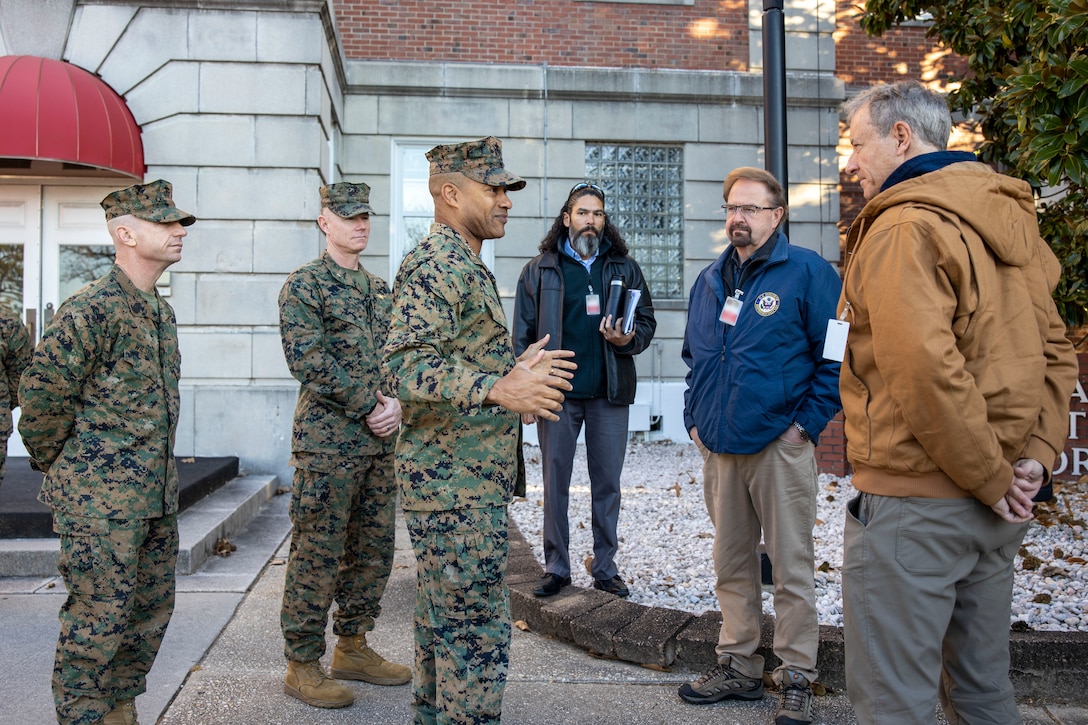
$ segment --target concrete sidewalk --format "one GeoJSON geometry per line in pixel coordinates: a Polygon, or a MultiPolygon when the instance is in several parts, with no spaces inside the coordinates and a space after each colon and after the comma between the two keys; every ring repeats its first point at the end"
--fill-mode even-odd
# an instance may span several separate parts
{"type": "MultiPolygon", "coordinates": [[[[323,723],[410,723],[410,686],[379,687],[359,682],[345,683],[356,692],[356,704],[341,710],[322,710],[309,707],[283,694],[284,661],[278,620],[289,526],[286,513],[287,495],[272,499],[242,535],[233,539],[239,550],[229,558],[211,560],[197,574],[178,578],[178,606],[159,657],[149,677],[149,691],[137,701],[141,722],[180,725],[323,723]]],[[[743,725],[772,724],[778,699],[770,692],[761,702],[690,706],[679,700],[675,689],[696,674],[688,668],[660,671],[617,660],[593,657],[581,648],[515,627],[503,715],[503,722],[548,725],[559,723],[717,723],[743,725]]],[[[57,626],[56,613],[62,600],[58,580],[0,579],[0,636],[6,657],[0,658],[0,681],[4,682],[4,697],[0,699],[0,723],[23,725],[54,722],[49,684],[57,626]]],[[[368,641],[391,660],[412,664],[411,616],[414,599],[414,558],[399,516],[394,570],[383,601],[383,613],[368,641]]],[[[1088,725],[1088,708],[1026,703],[1021,708],[1026,725],[1088,725]]],[[[843,725],[855,723],[847,698],[841,693],[816,699],[815,723],[843,725]]],[[[330,630],[327,664],[334,640],[330,630]]]]}

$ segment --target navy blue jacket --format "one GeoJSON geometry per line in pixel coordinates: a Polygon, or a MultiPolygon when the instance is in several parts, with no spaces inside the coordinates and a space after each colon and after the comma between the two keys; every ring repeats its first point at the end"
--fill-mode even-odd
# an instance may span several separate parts
{"type": "Polygon", "coordinates": [[[814,251],[790,245],[779,230],[771,256],[743,280],[742,308],[734,328],[718,320],[725,301],[735,290],[724,290],[721,267],[735,251],[732,246],[699,274],[689,295],[689,311],[681,355],[688,368],[684,415],[686,431],[696,426],[701,442],[712,452],[742,455],[758,453],[796,422],[802,425],[814,440],[840,409],[838,386],[840,364],[821,357],[828,320],[834,318],[842,283],[835,269],[814,251]]]}

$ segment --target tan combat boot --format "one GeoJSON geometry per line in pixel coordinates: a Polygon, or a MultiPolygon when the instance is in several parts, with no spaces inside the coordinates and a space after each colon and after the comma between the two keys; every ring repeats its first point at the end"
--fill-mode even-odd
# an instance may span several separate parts
{"type": "Polygon", "coordinates": [[[365,632],[352,636],[340,636],[335,647],[330,674],[337,679],[359,680],[378,685],[401,685],[410,682],[413,674],[408,667],[389,662],[367,645],[365,632]]]}
{"type": "Polygon", "coordinates": [[[129,700],[118,701],[110,712],[101,721],[102,725],[138,725],[137,714],[134,699],[127,699],[129,700]]]}
{"type": "Polygon", "coordinates": [[[328,708],[339,708],[351,705],[354,701],[354,694],[350,689],[331,680],[326,674],[317,660],[309,662],[288,661],[288,668],[284,686],[285,693],[315,707],[328,708]]]}

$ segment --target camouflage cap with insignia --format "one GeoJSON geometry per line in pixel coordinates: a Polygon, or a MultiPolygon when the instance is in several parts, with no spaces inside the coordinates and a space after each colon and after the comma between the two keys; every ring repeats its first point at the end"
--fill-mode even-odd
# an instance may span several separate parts
{"type": "Polygon", "coordinates": [[[172,199],[172,185],[168,182],[160,179],[146,184],[137,184],[107,195],[100,203],[105,212],[107,222],[119,216],[132,215],[142,219],[158,223],[180,222],[184,226],[189,226],[197,220],[194,216],[177,208],[172,199]]]}
{"type": "Polygon", "coordinates": [[[426,157],[430,163],[430,175],[449,173],[461,173],[469,178],[490,186],[503,187],[510,191],[520,190],[526,186],[526,182],[521,178],[511,173],[504,168],[501,150],[502,141],[492,136],[474,141],[436,146],[426,153],[426,157]]]}
{"type": "Polygon", "coordinates": [[[345,218],[351,218],[364,214],[370,214],[374,212],[369,203],[370,187],[364,183],[357,184],[346,182],[341,182],[322,186],[320,190],[321,206],[329,209],[339,216],[345,218]]]}

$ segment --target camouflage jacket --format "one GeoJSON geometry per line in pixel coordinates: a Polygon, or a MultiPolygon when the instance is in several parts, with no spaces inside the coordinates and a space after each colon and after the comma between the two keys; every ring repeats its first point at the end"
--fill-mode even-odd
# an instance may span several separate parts
{"type": "Polygon", "coordinates": [[[378,454],[392,449],[394,439],[383,440],[372,433],[364,420],[377,403],[376,390],[392,396],[388,381],[382,373],[381,354],[388,330],[392,304],[387,285],[382,279],[363,269],[364,282],[361,286],[357,277],[337,264],[327,253],[290,274],[279,295],[281,339],[286,360],[293,376],[302,384],[293,422],[292,465],[315,470],[328,470],[330,456],[349,457],[378,454]]]}
{"type": "MultiPolygon", "coordinates": [[[[29,363],[33,352],[33,347],[29,338],[29,333],[16,314],[4,306],[0,304],[0,445],[4,444],[12,433],[11,411],[18,405],[18,391],[21,374],[29,363]]],[[[0,458],[5,453],[0,450],[0,458]]]]}
{"type": "Polygon", "coordinates": [[[91,518],[155,518],[178,511],[178,481],[173,451],[179,408],[180,357],[174,311],[157,293],[159,314],[116,264],[108,274],[84,288],[63,303],[48,326],[22,378],[19,396],[22,412],[18,428],[31,458],[32,466],[46,473],[39,499],[54,510],[91,518]]]}
{"type": "Polygon", "coordinates": [[[384,356],[393,377],[403,413],[403,424],[396,446],[396,473],[405,510],[446,510],[502,505],[509,503],[517,474],[517,440],[520,416],[483,400],[496,381],[516,364],[504,314],[493,275],[452,227],[434,223],[428,236],[405,256],[394,283],[395,311],[384,356]]]}

